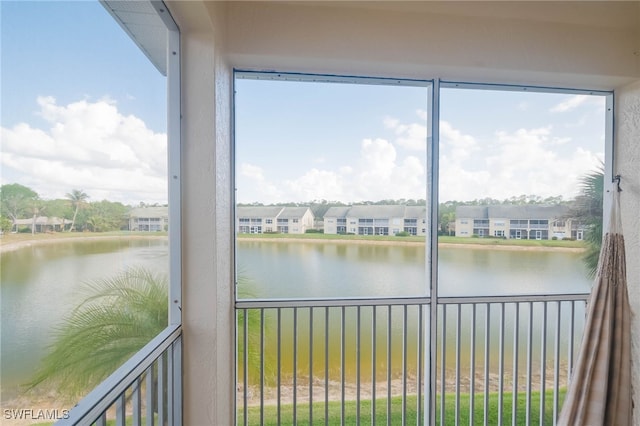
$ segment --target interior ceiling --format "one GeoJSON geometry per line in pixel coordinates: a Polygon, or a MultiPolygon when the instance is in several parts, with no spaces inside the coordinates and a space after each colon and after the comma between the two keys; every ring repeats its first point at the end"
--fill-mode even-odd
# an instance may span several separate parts
{"type": "Polygon", "coordinates": [[[614,1],[610,0],[600,1],[522,1],[518,0],[504,1],[487,1],[483,0],[461,1],[446,1],[286,1],[281,3],[311,6],[316,6],[372,10],[385,10],[397,12],[441,14],[474,17],[486,17],[510,19],[520,19],[529,21],[548,22],[627,30],[631,29],[640,30],[640,0],[614,1]]]}

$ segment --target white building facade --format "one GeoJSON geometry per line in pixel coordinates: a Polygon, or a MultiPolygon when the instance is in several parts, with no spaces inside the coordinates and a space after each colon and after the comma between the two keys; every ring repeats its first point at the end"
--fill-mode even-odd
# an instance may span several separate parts
{"type": "Polygon", "coordinates": [[[532,239],[536,240],[565,239],[581,240],[584,238],[585,226],[576,220],[569,218],[569,207],[559,205],[493,205],[491,206],[458,206],[456,210],[455,233],[456,237],[492,237],[514,239],[532,239]]]}
{"type": "Polygon", "coordinates": [[[396,235],[402,232],[415,236],[426,236],[426,210],[424,206],[384,205],[359,205],[348,207],[332,207],[324,214],[324,234],[381,235],[396,235]]]}
{"type": "Polygon", "coordinates": [[[239,234],[253,234],[274,233],[297,234],[304,234],[308,229],[313,229],[314,219],[314,215],[308,207],[255,206],[238,206],[236,212],[236,229],[239,234]]]}

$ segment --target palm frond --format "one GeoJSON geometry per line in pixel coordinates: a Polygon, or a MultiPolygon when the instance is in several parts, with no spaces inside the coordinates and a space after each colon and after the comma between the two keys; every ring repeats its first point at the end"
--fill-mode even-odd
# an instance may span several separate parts
{"type": "Polygon", "coordinates": [[[83,291],[87,296],[54,331],[55,339],[43,361],[42,366],[27,387],[32,389],[44,382],[55,383],[59,390],[71,396],[75,396],[98,384],[140,349],[167,326],[168,310],[167,279],[162,275],[138,268],[132,268],[112,277],[93,281],[86,284],[83,291]]]}
{"type": "Polygon", "coordinates": [[[587,249],[583,257],[583,261],[587,268],[588,272],[591,277],[595,276],[602,242],[603,232],[603,223],[602,225],[603,211],[604,181],[604,167],[600,166],[597,170],[588,173],[581,178],[580,183],[580,193],[575,199],[569,213],[571,218],[580,222],[585,226],[585,234],[584,239],[587,245],[587,249]]]}

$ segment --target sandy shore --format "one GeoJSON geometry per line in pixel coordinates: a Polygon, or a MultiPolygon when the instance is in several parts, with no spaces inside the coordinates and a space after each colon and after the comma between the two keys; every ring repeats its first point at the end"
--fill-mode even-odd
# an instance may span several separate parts
{"type": "Polygon", "coordinates": [[[37,245],[42,245],[58,243],[74,242],[78,241],[82,242],[104,240],[121,240],[144,239],[167,239],[167,236],[149,235],[150,236],[136,234],[134,235],[94,235],[88,236],[81,234],[82,236],[59,234],[36,234],[35,238],[23,239],[11,239],[11,237],[4,237],[0,239],[0,253],[3,253],[37,245]]]}
{"type": "MultiPolygon", "coordinates": [[[[369,245],[392,246],[424,246],[424,242],[410,241],[391,241],[346,239],[342,240],[338,239],[304,238],[262,238],[242,237],[237,240],[240,242],[260,242],[291,243],[337,244],[356,244],[369,245]]],[[[439,248],[457,248],[466,249],[489,250],[526,251],[541,251],[572,252],[579,253],[584,251],[584,248],[574,247],[558,247],[536,246],[512,245],[493,244],[439,243],[439,248]]]]}

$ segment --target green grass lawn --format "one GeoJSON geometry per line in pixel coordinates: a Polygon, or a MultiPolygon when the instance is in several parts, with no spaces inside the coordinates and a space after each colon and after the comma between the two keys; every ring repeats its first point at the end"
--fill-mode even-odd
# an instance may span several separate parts
{"type": "MultiPolygon", "coordinates": [[[[280,415],[280,424],[277,420],[277,405],[265,405],[263,413],[263,425],[293,425],[293,404],[282,404],[280,415]]],[[[391,425],[402,425],[403,414],[402,397],[391,397],[391,425]]],[[[407,424],[417,424],[417,399],[415,395],[407,395],[405,418],[407,424]]],[[[445,425],[455,425],[455,395],[448,393],[445,397],[445,425]]],[[[344,411],[344,425],[354,425],[358,423],[357,406],[356,401],[346,401],[344,411]]],[[[339,401],[331,401],[328,405],[328,425],[341,425],[341,405],[339,401]]],[[[459,423],[469,425],[470,403],[469,394],[460,394],[459,423]]],[[[488,425],[498,425],[498,393],[491,393],[489,396],[488,425]]],[[[474,424],[480,425],[484,424],[484,394],[476,394],[474,401],[474,424]]],[[[376,415],[375,424],[387,425],[387,399],[376,399],[376,415]]],[[[531,425],[539,425],[540,401],[540,392],[531,392],[531,425]]],[[[511,425],[512,415],[512,393],[505,392],[503,398],[503,425],[511,425]]],[[[518,396],[516,425],[526,425],[526,395],[523,391],[518,396]]],[[[298,404],[296,408],[296,425],[309,425],[309,404],[298,404]]],[[[325,425],[325,406],[324,402],[313,403],[313,425],[325,425]]],[[[359,420],[361,424],[371,424],[371,400],[361,400],[359,420]]],[[[545,424],[553,424],[553,391],[548,391],[545,400],[545,424]]],[[[248,425],[260,425],[260,407],[253,406],[248,408],[248,425]]],[[[436,424],[440,425],[440,398],[438,395],[436,410],[436,424]]],[[[238,424],[244,424],[243,410],[239,410],[237,414],[238,424]]],[[[565,395],[566,389],[561,389],[559,399],[560,408],[565,395]]],[[[129,416],[126,420],[126,425],[132,425],[134,420],[129,416]]],[[[107,426],[115,425],[115,420],[108,420],[107,426]]],[[[48,426],[54,423],[38,423],[37,426],[48,426]]],[[[144,417],[142,424],[147,423],[144,417]]]]}
{"type": "MultiPolygon", "coordinates": [[[[448,393],[445,397],[445,425],[455,425],[455,395],[448,393]]],[[[391,402],[391,424],[396,425],[402,424],[402,397],[392,397],[391,402]]],[[[492,393],[489,397],[488,424],[493,425],[498,425],[498,393],[492,393]]],[[[416,395],[407,397],[405,417],[407,424],[416,424],[417,420],[416,395]]],[[[460,424],[469,424],[470,399],[469,394],[460,394],[460,413],[459,420],[460,424]]],[[[484,424],[484,395],[476,394],[474,401],[474,424],[484,424]]],[[[328,425],[341,424],[341,407],[339,401],[328,403],[328,425]]],[[[351,425],[357,424],[357,405],[355,401],[346,401],[345,405],[344,424],[351,425]]],[[[522,391],[518,396],[516,425],[526,425],[526,394],[522,391]]],[[[539,418],[540,408],[540,392],[533,392],[531,396],[531,426],[540,424],[539,418]]],[[[512,393],[504,393],[503,400],[503,425],[512,425],[512,393]]],[[[387,424],[387,399],[376,399],[376,424],[387,424]]],[[[299,404],[296,408],[296,425],[309,425],[309,404],[299,404]]],[[[324,402],[313,403],[313,424],[321,425],[325,424],[325,407],[324,402]]],[[[264,407],[263,420],[263,425],[277,425],[277,406],[270,405],[264,407]]],[[[371,424],[371,400],[361,400],[359,421],[363,424],[371,424]]],[[[545,424],[553,424],[553,393],[548,391],[545,400],[545,424]]],[[[281,406],[281,425],[293,425],[293,408],[291,404],[281,406]]],[[[260,407],[248,407],[248,425],[260,425],[260,407]]],[[[438,396],[436,411],[436,424],[440,424],[440,399],[438,396]]],[[[244,424],[243,413],[241,409],[238,413],[238,424],[244,424]]],[[[565,390],[560,393],[560,405],[564,397],[565,390]]]]}

